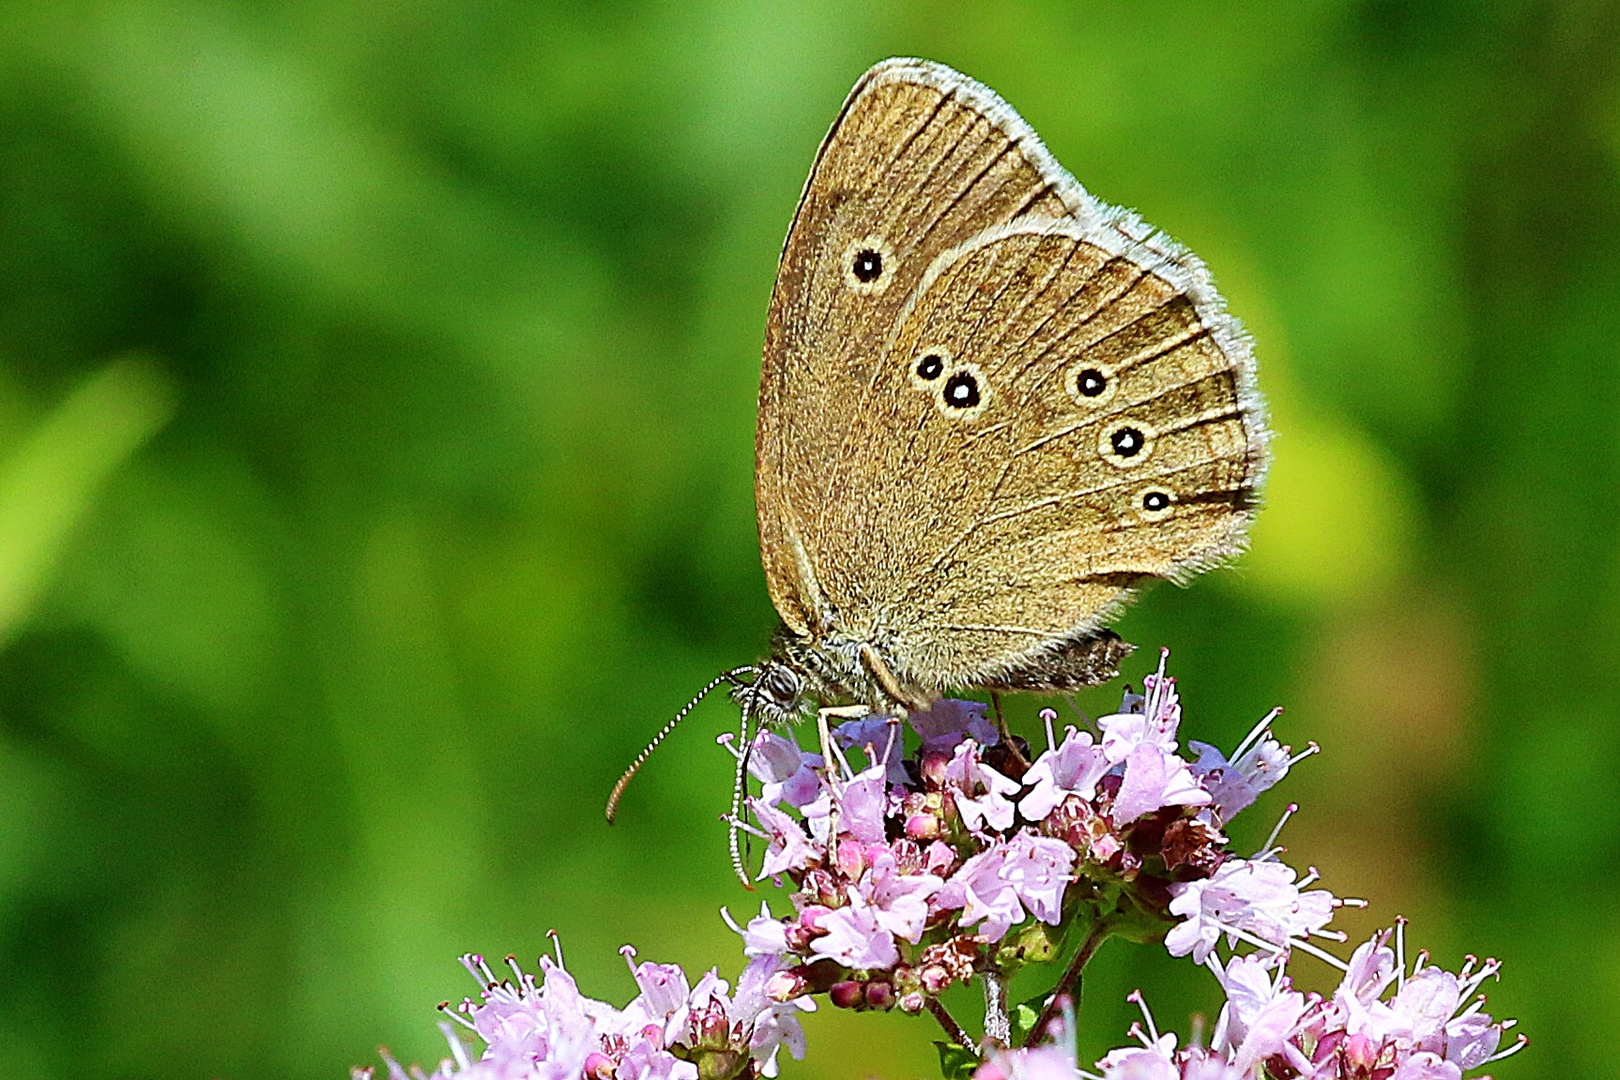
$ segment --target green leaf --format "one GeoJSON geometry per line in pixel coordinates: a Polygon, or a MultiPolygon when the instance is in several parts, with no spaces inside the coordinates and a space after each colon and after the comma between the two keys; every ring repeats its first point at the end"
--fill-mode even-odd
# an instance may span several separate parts
{"type": "Polygon", "coordinates": [[[975,1051],[954,1042],[935,1041],[940,1057],[942,1080],[971,1080],[972,1074],[980,1063],[980,1059],[975,1051]]]}
{"type": "Polygon", "coordinates": [[[1012,1009],[1010,1017],[1010,1043],[1015,1046],[1023,1046],[1034,1028],[1049,992],[1037,996],[1017,1005],[1012,1009]]]}

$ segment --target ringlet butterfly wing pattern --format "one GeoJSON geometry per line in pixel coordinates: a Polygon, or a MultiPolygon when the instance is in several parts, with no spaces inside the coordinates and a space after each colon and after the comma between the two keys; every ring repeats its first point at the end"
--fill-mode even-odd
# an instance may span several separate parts
{"type": "Polygon", "coordinates": [[[1241,551],[1265,467],[1267,437],[1250,345],[1197,258],[1126,211],[1096,201],[1053,159],[1027,124],[992,91],[942,64],[894,58],[874,66],[857,83],[817,155],[782,253],[767,326],[756,438],[756,495],[763,559],[771,596],[783,622],[776,649],[821,699],[850,698],[880,707],[926,703],[949,688],[1068,689],[1110,676],[1120,650],[1101,630],[1135,588],[1154,579],[1182,580],[1241,551]]]}
{"type": "MultiPolygon", "coordinates": [[[[1108,680],[1130,648],[1104,627],[1137,588],[1159,578],[1180,582],[1241,552],[1266,467],[1268,438],[1250,343],[1198,258],[1129,212],[1097,201],[1057,163],[1024,120],[988,88],[939,63],[901,57],[880,62],[861,76],[820,147],[784,244],[768,316],[756,431],[756,499],[765,576],[780,622],[768,660],[723,674],[703,692],[729,681],[743,709],[744,743],[750,718],[784,723],[816,707],[852,703],[884,712],[926,707],[950,688],[1065,691],[1108,680]]],[[[663,729],[614,789],[610,819],[625,782],[702,694],[663,729]]]]}

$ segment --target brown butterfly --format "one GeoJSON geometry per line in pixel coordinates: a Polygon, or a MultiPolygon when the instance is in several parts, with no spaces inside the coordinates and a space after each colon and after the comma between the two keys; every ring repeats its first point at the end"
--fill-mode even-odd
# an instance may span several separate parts
{"type": "MultiPolygon", "coordinates": [[[[1250,344],[1199,259],[1128,212],[1096,201],[1053,158],[1030,127],[990,89],[939,63],[899,57],[877,64],[860,78],[820,147],[783,248],[766,330],[756,437],[756,497],[764,571],[780,621],[767,661],[722,674],[702,693],[728,681],[743,708],[744,744],[750,718],[782,724],[822,705],[891,712],[924,708],[949,689],[1067,691],[1110,679],[1130,647],[1104,627],[1140,586],[1158,579],[1180,581],[1241,551],[1266,466],[1267,433],[1250,344]]],[[[702,694],[662,730],[614,789],[609,819],[626,781],[702,694]]]]}

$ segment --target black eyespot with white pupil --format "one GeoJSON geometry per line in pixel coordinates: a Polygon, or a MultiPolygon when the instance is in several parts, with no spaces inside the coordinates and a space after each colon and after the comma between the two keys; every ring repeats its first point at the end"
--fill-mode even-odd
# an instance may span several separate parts
{"type": "Polygon", "coordinates": [[[857,252],[853,259],[852,272],[858,281],[868,284],[878,279],[883,271],[883,261],[880,253],[869,248],[857,252]]]}
{"type": "Polygon", "coordinates": [[[967,372],[957,372],[947,380],[944,390],[944,402],[953,408],[968,409],[977,405],[981,399],[978,383],[975,377],[967,372]]]}
{"type": "Polygon", "coordinates": [[[1076,389],[1081,396],[1092,398],[1101,395],[1107,388],[1107,380],[1103,373],[1094,368],[1088,368],[1079,372],[1076,377],[1076,389]]]}
{"type": "Polygon", "coordinates": [[[1158,512],[1166,510],[1171,506],[1171,496],[1166,492],[1158,490],[1150,490],[1142,495],[1142,508],[1149,512],[1158,512]]]}
{"type": "Polygon", "coordinates": [[[1116,431],[1111,435],[1110,442],[1114,453],[1120,457],[1127,458],[1133,457],[1141,451],[1146,443],[1141,431],[1132,427],[1125,427],[1116,431]]]}
{"type": "Polygon", "coordinates": [[[937,354],[928,354],[919,361],[916,370],[918,377],[924,380],[931,381],[939,377],[944,369],[944,360],[937,354]]]}

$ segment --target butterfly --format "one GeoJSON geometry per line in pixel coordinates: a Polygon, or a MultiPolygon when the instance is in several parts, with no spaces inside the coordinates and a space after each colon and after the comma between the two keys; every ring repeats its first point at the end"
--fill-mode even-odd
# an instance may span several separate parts
{"type": "MultiPolygon", "coordinates": [[[[766,327],[756,434],[756,505],[765,578],[780,621],[767,660],[721,674],[660,732],[616,787],[608,811],[645,757],[712,688],[730,682],[743,710],[743,746],[751,719],[781,725],[821,707],[824,712],[921,710],[951,689],[1064,692],[1111,679],[1130,647],[1105,627],[1138,588],[1157,580],[1182,581],[1241,552],[1266,468],[1268,436],[1250,343],[1198,258],[1127,211],[1097,201],[1054,159],[1022,117],[985,86],[940,63],[896,57],[873,66],[858,80],[818,151],[783,247],[766,327]]],[[[737,794],[745,781],[746,752],[739,757],[737,794]]]]}

